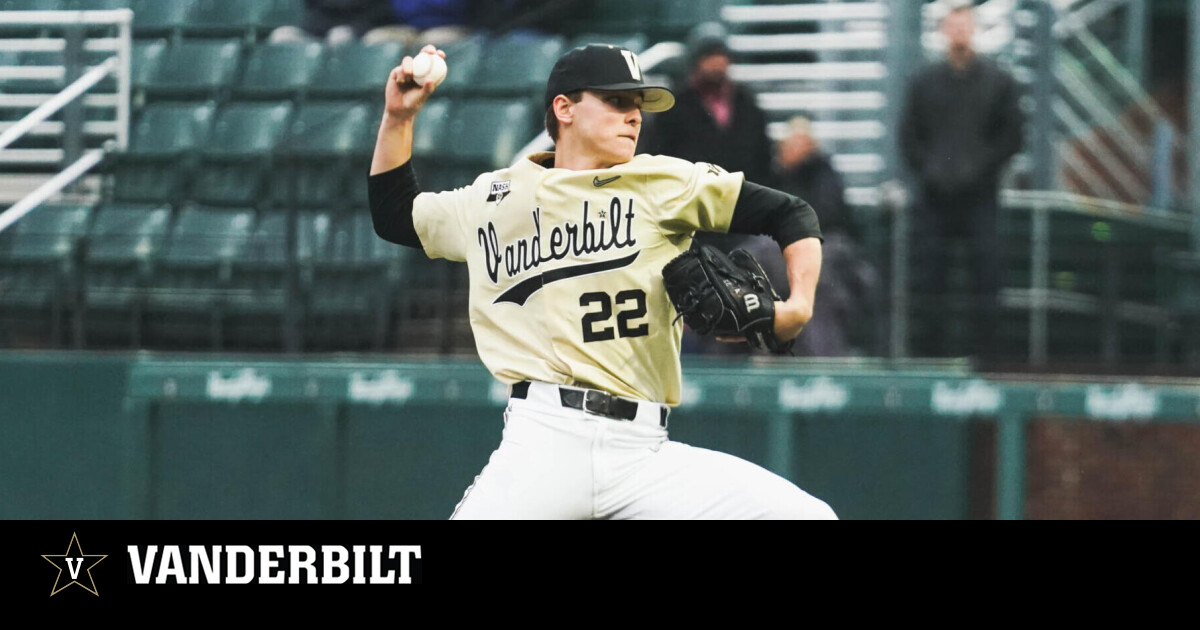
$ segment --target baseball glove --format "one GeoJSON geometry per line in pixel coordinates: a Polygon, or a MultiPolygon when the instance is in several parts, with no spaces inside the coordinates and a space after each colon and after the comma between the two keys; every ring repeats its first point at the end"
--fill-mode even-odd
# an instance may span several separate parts
{"type": "Polygon", "coordinates": [[[700,245],[681,254],[663,268],[663,280],[668,295],[679,315],[689,327],[699,335],[742,336],[755,349],[765,348],[776,353],[790,352],[793,341],[781,342],[774,334],[775,301],[781,299],[760,265],[750,253],[742,249],[733,250],[728,256],[712,246],[700,245]]]}

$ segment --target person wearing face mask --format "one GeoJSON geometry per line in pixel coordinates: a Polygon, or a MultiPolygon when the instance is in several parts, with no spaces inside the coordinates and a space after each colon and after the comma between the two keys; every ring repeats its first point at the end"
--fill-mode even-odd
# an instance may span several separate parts
{"type": "Polygon", "coordinates": [[[767,181],[771,174],[772,149],[766,130],[766,115],[757,104],[755,94],[733,81],[729,73],[731,62],[730,50],[721,36],[709,34],[697,37],[689,47],[689,70],[685,85],[677,91],[676,106],[646,126],[640,153],[668,155],[690,161],[714,163],[732,172],[744,172],[750,181],[767,181]]]}

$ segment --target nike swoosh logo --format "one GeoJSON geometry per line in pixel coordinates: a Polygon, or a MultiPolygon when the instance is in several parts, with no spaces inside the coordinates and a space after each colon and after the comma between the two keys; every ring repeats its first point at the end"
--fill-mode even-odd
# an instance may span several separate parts
{"type": "Polygon", "coordinates": [[[508,302],[522,307],[528,299],[547,284],[581,276],[610,271],[631,265],[639,256],[640,250],[631,255],[618,259],[588,263],[565,267],[549,271],[527,279],[510,288],[494,300],[493,304],[508,302]]]}
{"type": "Polygon", "coordinates": [[[594,178],[593,182],[593,186],[598,188],[606,185],[615,181],[621,177],[620,175],[601,180],[598,176],[594,178]]]}

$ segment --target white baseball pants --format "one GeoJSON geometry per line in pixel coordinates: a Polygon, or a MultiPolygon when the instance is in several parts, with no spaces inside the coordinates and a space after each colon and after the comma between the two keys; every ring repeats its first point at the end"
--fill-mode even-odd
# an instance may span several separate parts
{"type": "Polygon", "coordinates": [[[526,399],[509,399],[502,441],[452,514],[454,519],[836,519],[830,507],[780,476],[735,456],[670,441],[666,429],[660,426],[662,404],[640,403],[634,421],[607,418],[561,405],[557,385],[532,382],[526,399]]]}

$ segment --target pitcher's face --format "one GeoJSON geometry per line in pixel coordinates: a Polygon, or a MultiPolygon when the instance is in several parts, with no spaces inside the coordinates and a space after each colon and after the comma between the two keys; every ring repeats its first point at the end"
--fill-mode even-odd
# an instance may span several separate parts
{"type": "Polygon", "coordinates": [[[601,92],[585,91],[580,102],[572,105],[574,113],[569,133],[577,134],[587,152],[598,158],[601,163],[609,166],[627,162],[634,157],[642,123],[642,94],[636,91],[622,92],[601,92]]]}

